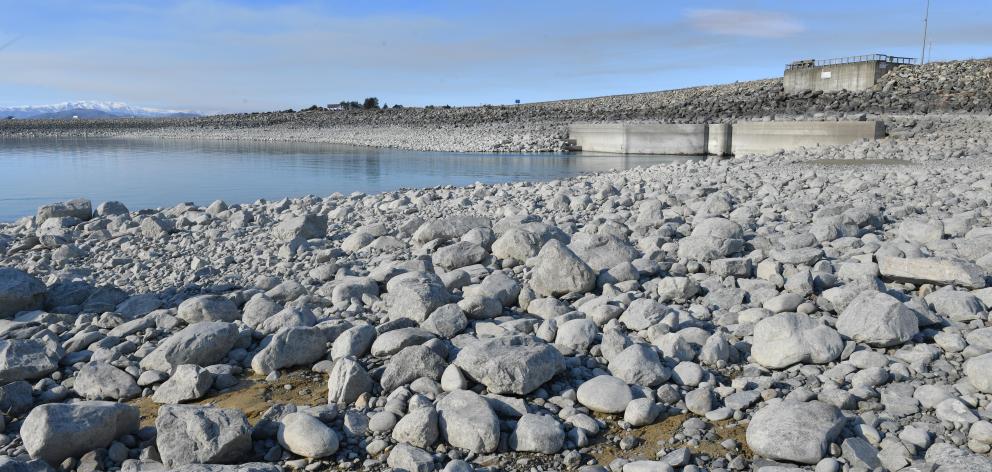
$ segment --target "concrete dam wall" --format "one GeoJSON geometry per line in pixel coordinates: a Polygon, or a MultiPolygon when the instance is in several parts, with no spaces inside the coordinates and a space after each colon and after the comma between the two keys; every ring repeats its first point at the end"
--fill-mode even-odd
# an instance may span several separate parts
{"type": "Polygon", "coordinates": [[[569,126],[569,138],[575,150],[624,154],[720,155],[737,155],[751,153],[770,153],[782,150],[823,145],[843,145],[863,139],[877,139],[885,136],[884,125],[878,121],[826,122],[744,122],[732,124],[661,124],[639,123],[577,124],[569,126]]]}

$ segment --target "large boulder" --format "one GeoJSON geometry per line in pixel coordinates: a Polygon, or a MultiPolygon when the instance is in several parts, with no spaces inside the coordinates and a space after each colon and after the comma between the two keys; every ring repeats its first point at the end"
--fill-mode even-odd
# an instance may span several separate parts
{"type": "Polygon", "coordinates": [[[289,242],[300,239],[305,240],[322,238],[327,235],[327,217],[323,215],[309,214],[291,217],[276,224],[272,231],[276,238],[284,242],[289,242]]]}
{"type": "Polygon", "coordinates": [[[570,241],[568,248],[589,265],[595,271],[606,270],[625,262],[629,262],[639,257],[639,252],[627,241],[616,236],[605,234],[599,234],[577,233],[570,241]]]}
{"type": "Polygon", "coordinates": [[[506,336],[476,341],[463,348],[453,362],[472,379],[485,385],[491,393],[523,395],[530,393],[551,379],[565,368],[564,357],[557,349],[533,337],[520,335],[516,336],[506,336]]]}
{"type": "Polygon", "coordinates": [[[75,218],[81,221],[86,221],[91,219],[93,214],[91,201],[83,198],[79,198],[64,202],[60,202],[44,205],[38,208],[35,219],[35,224],[39,226],[43,224],[48,218],[75,218]]]}
{"type": "Polygon", "coordinates": [[[839,357],[845,345],[838,332],[805,314],[793,313],[784,313],[761,320],[754,327],[751,353],[755,361],[765,367],[775,369],[781,369],[797,363],[826,364],[839,357]]]}
{"type": "Polygon", "coordinates": [[[116,367],[105,362],[90,362],[83,366],[79,371],[73,384],[73,389],[82,397],[93,400],[99,399],[120,400],[128,400],[136,397],[141,394],[141,389],[132,376],[116,367]]]}
{"type": "Polygon", "coordinates": [[[232,323],[222,322],[201,322],[190,325],[162,341],[151,353],[140,361],[140,365],[143,369],[170,372],[178,365],[191,364],[206,366],[219,363],[233,347],[237,341],[239,335],[237,327],[232,323]]]}
{"type": "Polygon", "coordinates": [[[971,385],[983,393],[992,394],[992,353],[988,353],[968,359],[965,363],[964,372],[971,385]]]}
{"type": "Polygon", "coordinates": [[[492,245],[492,252],[494,256],[500,259],[508,259],[520,261],[524,261],[537,255],[545,241],[537,234],[518,228],[511,228],[501,235],[492,245]]]}
{"type": "Polygon", "coordinates": [[[157,388],[151,400],[160,404],[174,404],[199,399],[205,395],[214,382],[214,375],[207,370],[193,364],[185,364],[176,367],[169,379],[157,388]]]}
{"type": "Polygon", "coordinates": [[[440,240],[444,241],[460,238],[471,230],[477,228],[487,228],[491,227],[491,223],[488,218],[472,216],[449,216],[424,223],[416,230],[412,236],[413,241],[417,244],[422,244],[434,240],[440,240]]]}
{"type": "Polygon", "coordinates": [[[563,448],[565,437],[565,433],[560,423],[552,416],[532,414],[524,414],[517,422],[517,426],[509,438],[509,447],[515,451],[526,452],[536,452],[544,454],[556,454],[563,448]]]}
{"type": "Polygon", "coordinates": [[[904,258],[885,256],[877,257],[879,271],[884,278],[897,281],[916,283],[930,283],[940,285],[956,285],[971,289],[980,289],[986,286],[984,271],[974,263],[958,260],[934,257],[912,258],[904,258]]]}
{"type": "Polygon", "coordinates": [[[0,385],[20,380],[33,380],[49,374],[58,368],[63,352],[60,346],[51,341],[46,341],[38,339],[0,339],[0,385]]]}
{"type": "Polygon", "coordinates": [[[254,356],[251,363],[254,371],[262,375],[266,375],[276,370],[295,366],[315,363],[327,354],[327,339],[319,329],[311,327],[287,327],[279,330],[271,339],[269,343],[254,356]]]}
{"type": "Polygon", "coordinates": [[[106,447],[117,438],[123,435],[135,433],[139,425],[139,412],[136,407],[120,403],[100,401],[83,401],[69,404],[55,403],[41,405],[31,410],[21,427],[21,435],[25,448],[31,457],[41,459],[54,466],[58,466],[65,458],[76,457],[92,450],[106,447]]]}
{"type": "Polygon", "coordinates": [[[437,440],[439,435],[438,418],[437,412],[432,405],[424,407],[417,408],[409,412],[398,421],[392,431],[391,435],[392,439],[398,443],[407,443],[419,448],[428,448],[433,446],[437,440]]]}
{"type": "Polygon", "coordinates": [[[217,464],[241,462],[252,452],[251,428],[244,414],[239,410],[203,406],[181,405],[164,405],[159,408],[155,424],[157,432],[156,443],[163,464],[167,467],[172,468],[189,464],[217,464]]]}
{"type": "Polygon", "coordinates": [[[362,394],[372,391],[374,381],[361,364],[357,361],[349,357],[336,360],[329,374],[328,385],[328,403],[335,404],[351,404],[362,394]]]}
{"type": "Polygon", "coordinates": [[[748,445],[755,454],[768,459],[781,460],[806,464],[815,464],[826,456],[830,444],[837,437],[844,425],[844,419],[838,408],[818,401],[800,402],[785,400],[764,407],[754,415],[746,430],[746,440],[748,445]]]}
{"type": "Polygon", "coordinates": [[[578,402],[584,406],[596,412],[611,414],[623,414],[627,406],[633,399],[630,387],[621,379],[608,375],[600,375],[584,382],[579,387],[576,393],[578,402]]]}
{"type": "Polygon", "coordinates": [[[450,270],[456,269],[478,263],[488,255],[486,250],[478,244],[467,241],[460,241],[453,244],[438,249],[432,256],[432,261],[434,265],[450,270]]]}
{"type": "Polygon", "coordinates": [[[499,443],[500,435],[500,422],[487,401],[477,393],[467,390],[458,390],[448,394],[437,403],[440,430],[446,442],[454,447],[470,450],[475,453],[489,453],[495,451],[499,443]]]}
{"type": "Polygon", "coordinates": [[[901,344],[911,339],[919,330],[917,317],[909,307],[893,297],[884,293],[869,290],[861,293],[854,299],[840,315],[837,321],[836,326],[839,333],[859,342],[867,344],[873,347],[888,347],[901,344]]]}
{"type": "Polygon", "coordinates": [[[649,345],[638,343],[628,347],[609,360],[609,369],[611,374],[629,384],[651,387],[656,387],[671,378],[671,373],[661,362],[659,355],[649,345]]]}
{"type": "Polygon", "coordinates": [[[538,295],[555,297],[571,293],[586,293],[596,287],[596,273],[580,258],[566,246],[556,239],[552,239],[545,244],[537,256],[531,275],[530,285],[538,295]]]}
{"type": "Polygon", "coordinates": [[[390,392],[396,388],[423,377],[438,381],[448,364],[442,357],[426,346],[422,345],[407,346],[389,359],[382,374],[380,383],[384,392],[390,392]]]}
{"type": "Polygon", "coordinates": [[[182,302],[178,307],[177,317],[191,324],[206,321],[216,321],[231,322],[241,319],[242,314],[235,303],[228,299],[218,295],[200,295],[188,299],[182,302]]]}
{"type": "Polygon", "coordinates": [[[678,257],[683,260],[710,261],[727,257],[743,249],[743,231],[739,224],[721,217],[707,218],[696,224],[690,235],[678,241],[678,257]]]}
{"type": "Polygon", "coordinates": [[[423,272],[408,272],[394,277],[388,281],[386,287],[387,293],[388,311],[390,319],[409,318],[419,323],[424,321],[433,311],[449,302],[450,295],[442,280],[435,273],[423,272]]]}
{"type": "Polygon", "coordinates": [[[46,296],[46,286],[38,279],[19,269],[8,267],[0,267],[0,319],[9,318],[21,311],[29,311],[43,308],[46,296]]]}
{"type": "Polygon", "coordinates": [[[291,452],[300,456],[317,459],[327,457],[337,452],[339,445],[339,440],[335,431],[314,417],[303,413],[290,413],[281,419],[278,427],[277,438],[280,445],[291,452]]]}

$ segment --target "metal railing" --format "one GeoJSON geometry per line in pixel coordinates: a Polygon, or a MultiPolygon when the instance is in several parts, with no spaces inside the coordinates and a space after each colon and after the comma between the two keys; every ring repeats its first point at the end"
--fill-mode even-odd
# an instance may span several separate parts
{"type": "Polygon", "coordinates": [[[787,70],[851,63],[870,61],[877,61],[898,64],[916,64],[918,60],[914,58],[893,56],[882,54],[871,54],[867,55],[852,56],[820,60],[803,60],[793,62],[787,65],[787,70]]]}

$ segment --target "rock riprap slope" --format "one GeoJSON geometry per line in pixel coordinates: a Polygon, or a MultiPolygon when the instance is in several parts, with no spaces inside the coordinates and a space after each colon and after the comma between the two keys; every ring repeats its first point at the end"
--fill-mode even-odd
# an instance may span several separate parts
{"type": "Polygon", "coordinates": [[[990,139],[987,127],[966,138],[940,135],[957,121],[936,119],[913,137],[955,154],[915,163],[825,165],[815,161],[858,150],[861,144],[731,160],[717,159],[577,177],[560,181],[403,190],[375,195],[356,194],[130,211],[120,203],[80,200],[43,206],[35,215],[0,227],[0,466],[3,470],[246,471],[297,470],[556,470],[611,471],[790,470],[992,470],[992,278],[992,158],[975,144],[990,139]],[[212,399],[236,396],[247,380],[270,386],[264,407],[252,413],[212,399]],[[291,378],[302,373],[321,380],[305,388],[311,401],[273,401],[291,378]],[[663,436],[654,428],[674,426],[663,436]]]}
{"type": "Polygon", "coordinates": [[[925,116],[936,113],[962,113],[987,115],[992,109],[992,60],[982,59],[897,67],[869,91],[857,91],[784,93],[782,78],[665,91],[507,106],[412,108],[381,110],[328,111],[324,110],[221,115],[191,119],[147,119],[54,121],[0,120],[0,137],[94,136],[192,138],[243,140],[281,140],[353,144],[425,150],[494,152],[559,151],[566,149],[568,123],[630,121],[697,123],[763,119],[834,119],[852,114],[869,114],[874,118],[895,115],[925,116]]]}

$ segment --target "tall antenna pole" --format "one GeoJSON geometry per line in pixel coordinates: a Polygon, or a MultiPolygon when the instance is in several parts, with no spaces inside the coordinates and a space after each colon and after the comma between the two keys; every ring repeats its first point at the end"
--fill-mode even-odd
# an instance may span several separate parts
{"type": "Polygon", "coordinates": [[[929,12],[930,0],[927,0],[924,21],[923,19],[924,24],[923,41],[922,46],[921,57],[920,61],[921,65],[925,63],[927,43],[927,38],[928,20],[929,12]]]}

